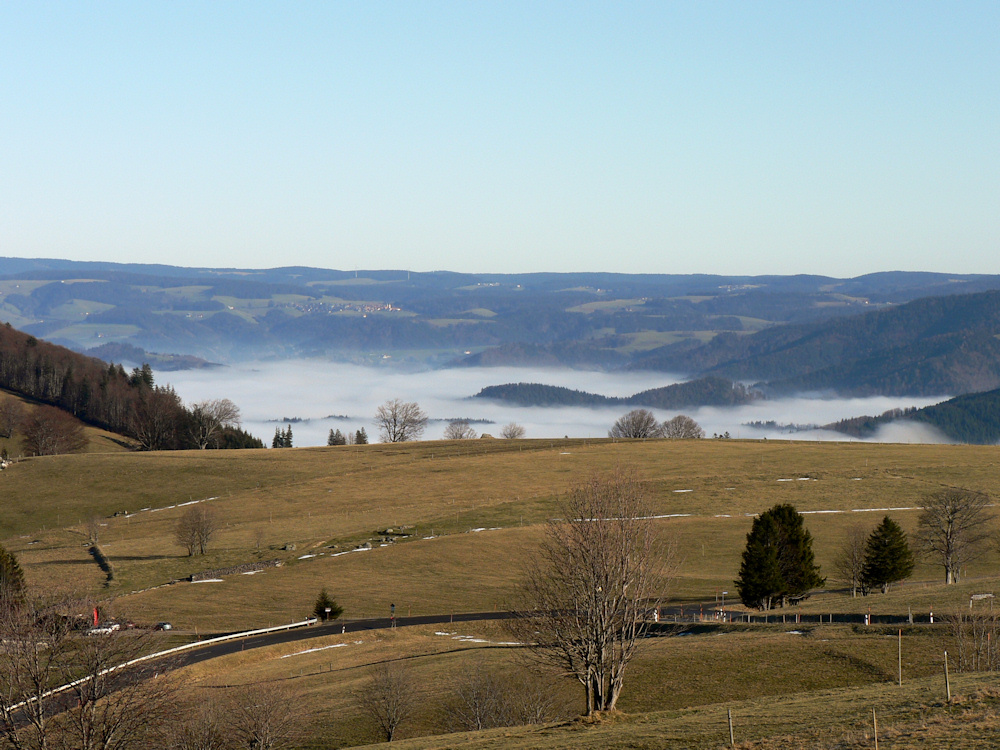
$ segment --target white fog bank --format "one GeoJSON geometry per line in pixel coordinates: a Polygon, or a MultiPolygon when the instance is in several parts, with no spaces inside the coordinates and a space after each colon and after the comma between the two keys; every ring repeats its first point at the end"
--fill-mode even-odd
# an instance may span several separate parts
{"type": "MultiPolygon", "coordinates": [[[[269,444],[277,426],[284,427],[283,419],[297,418],[305,420],[292,425],[295,447],[325,445],[330,428],[353,432],[364,426],[373,443],[378,439],[372,420],[377,406],[392,398],[418,402],[432,420],[463,418],[493,422],[472,424],[476,432],[497,434],[503,425],[513,421],[525,426],[529,438],[564,437],[605,437],[613,422],[631,407],[523,407],[469,398],[486,386],[517,382],[535,382],[611,396],[628,396],[638,392],[679,382],[680,378],[662,373],[642,372],[606,372],[532,368],[461,368],[413,372],[315,360],[287,360],[236,365],[222,368],[156,373],[157,384],[171,384],[186,404],[213,398],[229,398],[241,408],[244,428],[269,444]]],[[[880,414],[891,408],[920,407],[943,401],[949,396],[922,398],[879,397],[840,399],[803,395],[730,408],[707,407],[682,410],[700,423],[708,435],[728,433],[735,438],[776,438],[812,440],[848,440],[843,434],[820,430],[789,431],[780,425],[820,425],[851,417],[880,414]],[[779,427],[750,428],[747,422],[775,422],[779,427]]],[[[930,427],[888,425],[876,437],[885,442],[949,442],[930,427]]],[[[424,439],[441,439],[447,422],[442,421],[430,421],[424,439]]],[[[660,420],[674,416],[677,412],[653,410],[660,420]]]]}

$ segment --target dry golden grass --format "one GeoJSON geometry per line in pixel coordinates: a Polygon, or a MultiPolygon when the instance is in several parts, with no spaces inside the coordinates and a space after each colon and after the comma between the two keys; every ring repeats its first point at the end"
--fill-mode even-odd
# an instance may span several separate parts
{"type": "MultiPolygon", "coordinates": [[[[390,602],[413,614],[500,608],[509,596],[509,586],[536,542],[541,523],[559,514],[560,498],[578,481],[621,462],[633,465],[646,479],[657,513],[671,517],[656,522],[664,534],[677,538],[681,565],[670,595],[679,601],[705,601],[725,589],[734,604],[734,581],[751,515],[782,501],[805,511],[914,508],[941,486],[963,486],[994,493],[1000,489],[996,449],[980,447],[726,441],[611,442],[607,440],[517,441],[498,440],[253,451],[203,451],[63,456],[27,460],[4,472],[4,542],[21,557],[30,580],[39,585],[91,585],[90,593],[119,596],[119,604],[143,619],[175,619],[180,626],[223,629],[292,620],[307,611],[323,585],[356,617],[384,614],[390,602]],[[186,502],[204,500],[223,522],[207,556],[187,557],[174,540],[174,528],[186,502]],[[229,576],[220,584],[181,584],[133,594],[200,571],[274,557],[287,565],[252,576],[229,576]],[[86,573],[83,522],[96,514],[102,517],[101,545],[115,566],[115,582],[106,590],[98,570],[86,573]],[[411,525],[414,539],[367,552],[332,556],[376,537],[376,530],[411,525]]],[[[914,606],[947,609],[967,603],[968,589],[938,586],[939,570],[925,563],[914,573],[917,584],[859,601],[837,594],[813,597],[803,608],[818,611],[914,606]]],[[[807,515],[820,565],[829,576],[836,550],[848,526],[861,521],[873,527],[883,512],[807,515]]],[[[968,570],[970,578],[995,574],[995,555],[968,570]]],[[[918,510],[891,512],[907,530],[913,530],[918,510]]],[[[974,588],[992,586],[992,580],[969,584],[974,588]]]]}

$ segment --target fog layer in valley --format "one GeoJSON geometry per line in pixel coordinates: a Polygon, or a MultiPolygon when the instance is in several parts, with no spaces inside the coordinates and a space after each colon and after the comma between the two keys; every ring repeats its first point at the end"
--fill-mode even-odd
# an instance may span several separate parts
{"type": "MultiPolygon", "coordinates": [[[[353,432],[364,426],[372,443],[379,439],[372,420],[378,406],[391,398],[418,402],[431,419],[423,439],[441,439],[446,425],[446,420],[460,418],[491,421],[472,425],[477,432],[498,435],[502,426],[513,421],[525,427],[528,438],[577,437],[605,437],[613,422],[632,407],[523,407],[470,398],[485,386],[515,382],[537,382],[612,396],[627,396],[680,381],[678,377],[653,372],[604,372],[526,368],[462,368],[414,372],[313,360],[285,360],[212,369],[157,373],[158,384],[171,384],[186,404],[212,398],[230,398],[241,408],[244,428],[270,445],[276,427],[284,427],[283,419],[298,418],[304,421],[292,425],[295,447],[325,445],[330,428],[353,432]]],[[[779,425],[819,425],[850,417],[880,414],[891,408],[930,405],[948,397],[922,398],[877,397],[844,399],[805,395],[728,408],[708,407],[682,410],[701,424],[708,436],[729,432],[733,438],[772,438],[820,440],[849,440],[839,433],[819,430],[794,431],[778,428],[749,428],[745,423],[774,421],[779,425]]],[[[930,427],[915,424],[910,426],[886,426],[877,439],[892,442],[948,442],[930,427]]],[[[678,412],[653,410],[661,421],[678,412]]]]}

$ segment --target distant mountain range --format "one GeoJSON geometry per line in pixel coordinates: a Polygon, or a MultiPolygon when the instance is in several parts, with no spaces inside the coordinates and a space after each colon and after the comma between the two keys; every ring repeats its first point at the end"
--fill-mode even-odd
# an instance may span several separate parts
{"type": "Polygon", "coordinates": [[[714,377],[751,384],[768,395],[808,390],[842,394],[951,395],[1000,389],[1000,276],[891,272],[846,279],[817,276],[720,276],[698,275],[409,273],[405,271],[344,271],[296,267],[269,269],[217,269],[39,259],[0,258],[0,318],[35,336],[113,360],[154,359],[146,352],[160,352],[157,368],[263,358],[318,356],[366,363],[407,362],[436,365],[534,365],[656,370],[693,378],[714,377]]]}

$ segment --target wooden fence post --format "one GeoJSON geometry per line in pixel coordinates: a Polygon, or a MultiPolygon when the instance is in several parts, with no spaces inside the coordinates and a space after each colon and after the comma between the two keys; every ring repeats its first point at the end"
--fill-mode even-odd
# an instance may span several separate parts
{"type": "Polygon", "coordinates": [[[948,663],[948,653],[946,649],[944,652],[944,670],[947,702],[950,703],[951,701],[950,685],[948,663]]]}

